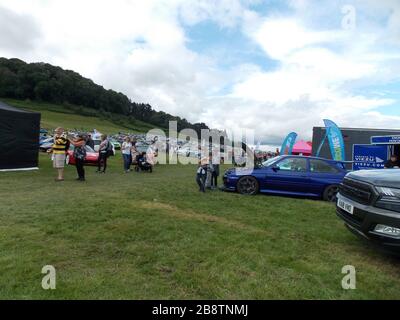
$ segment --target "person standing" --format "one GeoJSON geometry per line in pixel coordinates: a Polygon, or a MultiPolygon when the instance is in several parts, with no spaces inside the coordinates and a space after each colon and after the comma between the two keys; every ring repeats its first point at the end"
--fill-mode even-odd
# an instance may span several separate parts
{"type": "Polygon", "coordinates": [[[206,191],[206,185],[207,169],[207,165],[200,165],[198,168],[196,177],[196,181],[199,187],[199,191],[205,193],[206,191]]]}
{"type": "Polygon", "coordinates": [[[64,171],[66,156],[67,151],[69,142],[64,132],[63,128],[60,127],[55,130],[54,143],[51,150],[52,154],[53,163],[53,167],[57,170],[58,176],[54,181],[59,182],[64,181],[64,171]]]}
{"type": "Polygon", "coordinates": [[[135,167],[135,171],[137,171],[138,163],[137,164],[137,159],[140,154],[136,146],[136,140],[132,140],[132,144],[131,153],[132,163],[135,167]]]}
{"type": "Polygon", "coordinates": [[[206,185],[207,173],[207,169],[209,160],[206,156],[199,161],[199,166],[197,170],[196,177],[196,181],[199,187],[199,191],[205,193],[206,191],[206,185]]]}
{"type": "Polygon", "coordinates": [[[124,163],[124,169],[125,173],[131,172],[130,171],[130,167],[132,163],[132,147],[131,139],[128,137],[126,137],[121,147],[122,154],[124,163]]]}
{"type": "Polygon", "coordinates": [[[218,188],[218,178],[220,174],[220,160],[219,156],[217,157],[213,156],[212,160],[213,166],[213,168],[211,180],[211,188],[214,189],[218,188]]]}
{"type": "Polygon", "coordinates": [[[101,142],[99,148],[98,168],[97,172],[100,173],[105,173],[107,168],[107,159],[109,155],[110,145],[110,143],[108,139],[107,140],[107,135],[102,135],[101,138],[101,142]]]}
{"type": "Polygon", "coordinates": [[[74,144],[74,155],[75,163],[78,175],[78,176],[77,180],[82,182],[85,181],[85,177],[84,162],[86,158],[86,150],[85,148],[86,144],[85,139],[82,135],[78,135],[77,139],[70,141],[73,146],[74,144]]]}
{"type": "Polygon", "coordinates": [[[87,138],[86,145],[93,149],[94,149],[94,142],[90,133],[89,135],[88,133],[87,138]]]}
{"type": "Polygon", "coordinates": [[[212,163],[210,158],[207,167],[206,180],[205,185],[207,189],[212,189],[212,177],[214,169],[212,163]]]}

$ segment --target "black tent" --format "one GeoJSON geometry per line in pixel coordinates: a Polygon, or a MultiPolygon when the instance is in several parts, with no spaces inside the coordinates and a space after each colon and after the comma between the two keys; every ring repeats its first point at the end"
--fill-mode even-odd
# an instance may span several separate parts
{"type": "Polygon", "coordinates": [[[37,169],[38,165],[39,136],[40,128],[40,122],[41,114],[18,109],[7,105],[4,103],[0,102],[0,171],[37,169]]]}

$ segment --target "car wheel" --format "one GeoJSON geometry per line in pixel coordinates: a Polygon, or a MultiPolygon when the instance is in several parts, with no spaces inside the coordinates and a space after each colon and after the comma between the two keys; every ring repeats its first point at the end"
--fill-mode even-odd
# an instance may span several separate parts
{"type": "Polygon", "coordinates": [[[325,190],[323,194],[323,200],[331,202],[335,202],[337,199],[337,194],[339,191],[339,186],[337,185],[329,185],[325,190]]]}
{"type": "Polygon", "coordinates": [[[259,189],[259,185],[257,179],[251,176],[247,176],[240,178],[237,184],[237,190],[240,194],[247,195],[254,195],[258,193],[259,189]]]}

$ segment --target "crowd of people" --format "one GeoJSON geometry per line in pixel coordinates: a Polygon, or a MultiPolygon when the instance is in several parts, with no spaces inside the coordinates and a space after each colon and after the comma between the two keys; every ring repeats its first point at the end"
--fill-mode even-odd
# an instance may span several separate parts
{"type": "MultiPolygon", "coordinates": [[[[74,137],[69,137],[65,132],[63,128],[56,128],[54,138],[54,144],[50,151],[52,154],[53,166],[57,171],[58,175],[55,181],[59,182],[64,181],[64,170],[66,162],[67,152],[71,145],[74,145],[73,154],[78,177],[77,180],[82,182],[86,180],[85,173],[86,145],[94,149],[94,143],[91,134],[79,134],[74,137]]],[[[152,172],[157,154],[157,150],[151,150],[147,152],[139,152],[136,146],[136,142],[129,137],[125,137],[121,147],[121,151],[123,160],[123,169],[125,173],[131,172],[132,165],[135,171],[143,171],[152,172]]],[[[207,189],[215,191],[218,187],[218,178],[220,174],[220,157],[211,154],[207,157],[199,158],[199,164],[196,176],[196,181],[201,192],[206,192],[207,189]]],[[[102,135],[98,151],[97,173],[105,174],[107,169],[107,159],[111,156],[113,151],[111,143],[106,135],[102,135]]]]}
{"type": "MultiPolygon", "coordinates": [[[[64,169],[66,162],[67,152],[72,144],[73,148],[73,155],[78,177],[77,180],[82,182],[86,180],[85,175],[85,162],[87,152],[85,146],[89,146],[90,150],[94,150],[94,142],[90,133],[86,134],[78,134],[72,137],[67,135],[63,128],[57,128],[55,131],[53,148],[48,152],[52,153],[53,166],[57,171],[58,174],[55,180],[58,182],[64,181],[64,169]]],[[[155,164],[158,151],[155,147],[150,146],[146,152],[140,152],[136,145],[136,141],[130,137],[126,136],[121,146],[121,150],[123,162],[123,171],[127,173],[131,172],[133,166],[133,170],[137,172],[142,171],[151,173],[155,164]]],[[[223,160],[215,150],[209,153],[208,150],[201,153],[199,148],[198,158],[199,162],[196,174],[196,181],[199,187],[199,191],[204,193],[207,190],[218,190],[218,179],[220,175],[220,165],[223,160]],[[203,154],[209,154],[208,158],[203,154]]],[[[114,152],[112,144],[106,135],[101,135],[101,141],[98,150],[97,168],[96,172],[100,174],[105,174],[107,169],[107,162],[109,158],[114,152]]],[[[264,158],[269,158],[269,153],[264,158]]],[[[256,156],[255,161],[260,160],[256,156]]],[[[277,154],[271,154],[272,157],[277,154]]]]}
{"type": "MultiPolygon", "coordinates": [[[[64,170],[67,158],[67,153],[71,145],[73,145],[73,155],[78,176],[77,180],[82,182],[86,180],[84,167],[87,154],[85,146],[88,146],[94,149],[94,142],[90,134],[78,134],[73,137],[67,135],[63,128],[56,128],[54,138],[54,143],[52,147],[49,151],[52,155],[53,166],[57,171],[57,177],[55,181],[60,182],[64,181],[64,170]]],[[[133,164],[135,172],[141,171],[152,172],[155,161],[157,155],[157,151],[150,148],[149,152],[139,152],[136,146],[136,142],[127,136],[121,147],[123,159],[123,168],[125,173],[129,173],[133,164]]],[[[106,135],[102,135],[98,151],[97,173],[105,174],[107,169],[107,161],[110,156],[115,155],[112,144],[106,135]]]]}

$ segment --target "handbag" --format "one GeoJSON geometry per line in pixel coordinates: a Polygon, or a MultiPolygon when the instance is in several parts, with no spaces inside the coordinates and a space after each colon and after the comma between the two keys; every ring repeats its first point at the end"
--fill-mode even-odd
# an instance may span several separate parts
{"type": "Polygon", "coordinates": [[[86,150],[84,146],[80,146],[82,147],[76,147],[74,151],[74,155],[75,159],[81,160],[85,160],[86,156],[86,150]]]}

